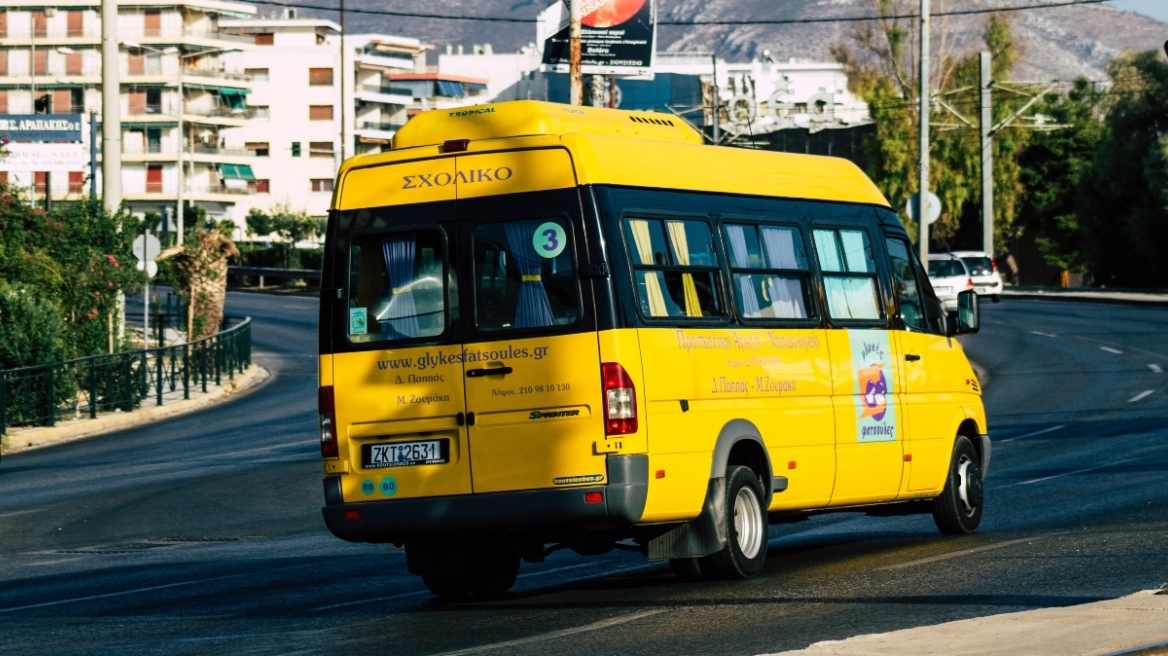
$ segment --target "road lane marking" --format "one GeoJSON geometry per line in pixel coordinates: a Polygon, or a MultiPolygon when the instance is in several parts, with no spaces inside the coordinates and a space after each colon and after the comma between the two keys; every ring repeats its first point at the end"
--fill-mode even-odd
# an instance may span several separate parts
{"type": "Polygon", "coordinates": [[[1029,331],[1035,335],[1053,338],[1059,337],[1057,335],[1043,332],[1039,331],[1029,331]]]}
{"type": "Polygon", "coordinates": [[[1021,482],[1014,485],[1023,485],[1036,483],[1050,480],[1062,477],[1096,470],[1121,464],[1135,460],[1136,458],[1127,459],[1093,467],[1054,475],[1021,482]]]}
{"type": "Polygon", "coordinates": [[[1132,398],[1127,402],[1131,403],[1139,401],[1154,393],[1154,390],[1145,390],[1132,398]]]}
{"type": "Polygon", "coordinates": [[[15,511],[4,513],[0,513],[0,519],[22,515],[27,514],[40,512],[47,511],[47,508],[40,509],[29,509],[25,510],[15,511]]]}
{"type": "Polygon", "coordinates": [[[998,441],[999,442],[1009,442],[1024,438],[1031,437],[1055,431],[1066,427],[1066,425],[1059,425],[1038,431],[998,441]]]}
{"type": "Polygon", "coordinates": [[[1113,354],[1122,354],[1123,351],[1109,347],[1105,346],[1100,346],[1099,349],[1113,354]]]}
{"type": "Polygon", "coordinates": [[[1163,371],[1160,365],[1156,364],[1148,364],[1149,368],[1155,373],[1163,373],[1163,371]]]}
{"type": "Polygon", "coordinates": [[[666,609],[656,609],[617,617],[574,628],[555,631],[519,639],[494,643],[457,651],[445,652],[438,656],[460,656],[513,647],[565,637],[581,633],[604,629],[666,612],[666,609]]]}
{"type": "MultiPolygon", "coordinates": [[[[322,611],[390,600],[420,595],[431,594],[428,590],[421,590],[410,592],[380,597],[365,599],[322,606],[308,609],[310,611],[322,611]]],[[[521,579],[544,575],[570,570],[594,566],[594,563],[584,563],[551,569],[526,573],[518,576],[517,579],[521,579]]]]}
{"type": "Polygon", "coordinates": [[[1006,541],[980,547],[972,548],[896,564],[877,568],[879,570],[893,570],[906,568],[918,565],[941,561],[976,553],[993,550],[1052,537],[1067,534],[1062,532],[1006,541]]]}

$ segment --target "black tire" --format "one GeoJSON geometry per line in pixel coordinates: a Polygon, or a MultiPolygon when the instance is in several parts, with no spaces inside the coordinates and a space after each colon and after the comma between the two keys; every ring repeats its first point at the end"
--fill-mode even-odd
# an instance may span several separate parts
{"type": "Polygon", "coordinates": [[[768,524],[762,485],[752,470],[743,466],[728,467],[726,478],[726,523],[727,545],[723,550],[705,557],[702,562],[701,571],[708,571],[718,578],[733,579],[743,579],[753,577],[761,571],[765,563],[767,552],[768,524]]]}
{"type": "Polygon", "coordinates": [[[670,566],[677,577],[685,581],[699,581],[708,578],[702,567],[702,558],[676,558],[670,560],[670,566]]]}
{"type": "Polygon", "coordinates": [[[505,593],[514,585],[520,566],[520,557],[516,551],[509,546],[498,545],[475,551],[471,555],[470,570],[467,575],[470,592],[479,597],[496,597],[505,593]]]}
{"type": "Polygon", "coordinates": [[[955,441],[948,476],[942,494],[933,500],[932,513],[938,529],[944,534],[953,535],[967,534],[976,531],[980,523],[984,505],[984,490],[980,466],[980,458],[970,439],[959,435],[955,441]]]}
{"type": "Polygon", "coordinates": [[[428,590],[438,597],[451,600],[464,598],[469,595],[471,590],[468,575],[425,575],[421,577],[428,590]]]}

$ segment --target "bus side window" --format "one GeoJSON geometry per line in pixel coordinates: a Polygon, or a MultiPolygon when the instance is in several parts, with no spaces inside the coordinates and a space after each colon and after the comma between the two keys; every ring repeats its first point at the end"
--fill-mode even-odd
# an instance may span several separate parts
{"type": "Polygon", "coordinates": [[[719,297],[719,264],[709,223],[698,220],[668,220],[635,218],[626,221],[626,238],[634,266],[634,277],[639,304],[643,315],[650,318],[680,317],[713,318],[724,316],[725,312],[719,297]]]}
{"type": "Polygon", "coordinates": [[[732,287],[737,297],[739,312],[744,319],[813,319],[816,313],[810,295],[810,273],[802,235],[799,229],[792,226],[737,224],[725,223],[723,229],[731,261],[732,287]]]}
{"type": "Polygon", "coordinates": [[[909,247],[903,239],[887,237],[886,244],[888,251],[893,285],[900,317],[908,328],[923,331],[927,330],[927,321],[909,247]]]}
{"type": "Polygon", "coordinates": [[[877,276],[871,244],[867,232],[861,229],[815,229],[812,234],[822,275],[830,318],[838,320],[879,321],[882,317],[877,289],[877,276]]]}

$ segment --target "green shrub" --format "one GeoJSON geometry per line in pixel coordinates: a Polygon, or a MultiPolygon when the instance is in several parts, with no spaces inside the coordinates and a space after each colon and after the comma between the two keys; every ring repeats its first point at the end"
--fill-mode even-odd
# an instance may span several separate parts
{"type": "Polygon", "coordinates": [[[60,362],[67,359],[69,354],[70,330],[59,306],[50,300],[36,295],[32,288],[20,285],[0,284],[0,370],[60,362]]]}

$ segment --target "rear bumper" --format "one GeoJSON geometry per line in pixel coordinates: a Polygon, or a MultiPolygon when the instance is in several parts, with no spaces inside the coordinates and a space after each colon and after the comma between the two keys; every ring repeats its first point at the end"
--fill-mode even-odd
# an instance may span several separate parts
{"type": "MultiPolygon", "coordinates": [[[[648,459],[645,455],[608,457],[608,485],[382,501],[361,503],[331,503],[322,509],[326,524],[335,537],[354,542],[395,542],[436,533],[595,525],[630,525],[639,521],[645,506],[648,482],[648,459]],[[585,503],[585,493],[601,492],[603,501],[585,503]],[[346,519],[347,511],[360,511],[360,518],[346,519]]],[[[339,500],[339,495],[329,489],[330,483],[338,478],[325,478],[326,500],[339,500]]]]}

